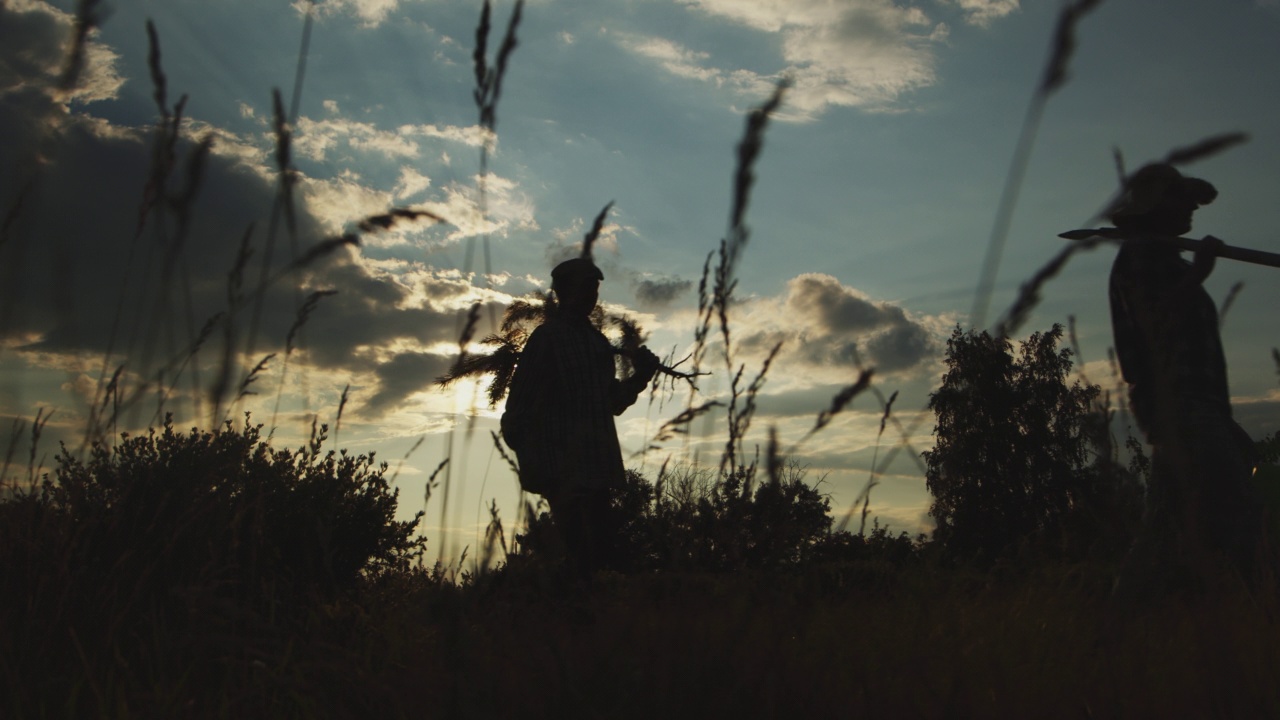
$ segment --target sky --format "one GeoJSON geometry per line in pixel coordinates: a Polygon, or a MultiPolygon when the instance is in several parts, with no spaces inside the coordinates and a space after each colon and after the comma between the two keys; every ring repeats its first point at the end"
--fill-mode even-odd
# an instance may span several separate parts
{"type": "MultiPolygon", "coordinates": [[[[764,383],[749,449],[771,426],[842,516],[876,472],[870,514],[895,530],[928,531],[928,495],[917,458],[931,443],[932,417],[922,412],[941,378],[944,343],[956,324],[969,325],[981,268],[1024,117],[1048,56],[1059,3],[1008,0],[528,0],[489,131],[479,124],[472,57],[481,3],[461,0],[142,0],[107,2],[76,89],[57,89],[76,8],[71,0],[2,0],[0,12],[0,197],[8,234],[0,253],[0,425],[47,415],[38,457],[79,442],[104,370],[136,386],[160,358],[178,357],[208,318],[229,308],[227,285],[245,237],[251,251],[240,294],[256,288],[262,263],[278,270],[324,239],[356,231],[358,220],[397,207],[428,211],[446,222],[414,221],[368,234],[268,286],[257,318],[244,300],[233,308],[237,379],[274,352],[240,403],[214,411],[191,386],[214,383],[226,323],[220,325],[165,400],[181,428],[251,413],[282,446],[305,442],[313,419],[333,425],[343,407],[337,445],[390,462],[405,519],[425,507],[424,530],[434,551],[452,557],[477,544],[493,501],[510,529],[516,515],[517,481],[489,440],[499,415],[468,382],[444,392],[432,384],[456,356],[461,312],[484,303],[480,335],[508,302],[548,285],[552,264],[574,253],[598,211],[614,202],[594,256],[605,272],[602,302],[639,320],[658,354],[685,355],[692,342],[701,267],[727,231],[736,154],[746,115],[785,77],[793,84],[766,133],[746,220],[751,231],[730,316],[738,361],[752,378],[774,342],[784,344],[764,383]],[[169,196],[188,189],[187,163],[199,140],[213,138],[188,214],[165,207],[138,230],[159,116],[148,61],[148,18],[157,30],[168,108],[187,95],[169,196]],[[273,211],[277,184],[272,91],[291,107],[307,12],[314,14],[292,136],[294,232],[273,211]],[[865,393],[823,431],[801,441],[817,414],[863,367],[873,367],[879,398],[898,392],[892,425],[878,438],[882,405],[865,393]],[[290,332],[309,293],[323,292],[300,330],[290,332]],[[428,477],[447,454],[454,459],[426,500],[428,477]],[[487,173],[481,183],[481,149],[488,143],[487,173]]],[[[1183,169],[1216,184],[1220,198],[1197,214],[1192,237],[1211,233],[1235,245],[1280,253],[1280,1],[1107,0],[1080,22],[1067,83],[1048,100],[1015,208],[986,323],[1001,316],[1025,280],[1064,246],[1056,233],[1085,225],[1117,189],[1116,148],[1131,170],[1208,136],[1242,130],[1249,142],[1183,169]]],[[[1222,326],[1236,416],[1256,438],[1280,428],[1280,390],[1270,349],[1280,344],[1280,288],[1271,269],[1223,260],[1205,286],[1219,302],[1244,283],[1222,326]]],[[[1076,256],[1048,286],[1020,336],[1075,319],[1084,376],[1116,393],[1105,288],[1111,248],[1076,256]]],[[[639,402],[616,423],[629,464],[652,474],[666,459],[717,462],[724,436],[723,415],[699,422],[690,435],[637,454],[691,399],[684,385],[639,402]]],[[[729,377],[722,361],[711,363],[694,400],[724,399],[729,377]]],[[[494,4],[490,64],[514,5],[494,4]]],[[[150,400],[117,427],[137,432],[154,419],[150,400]]],[[[14,444],[15,469],[29,457],[25,435],[14,444]]]]}

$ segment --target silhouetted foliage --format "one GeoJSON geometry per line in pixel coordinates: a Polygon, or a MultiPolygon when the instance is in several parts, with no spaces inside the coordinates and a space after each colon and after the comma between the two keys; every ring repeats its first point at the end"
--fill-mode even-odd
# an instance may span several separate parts
{"type": "Polygon", "coordinates": [[[426,540],[413,538],[416,521],[396,522],[397,495],[384,477],[386,464],[375,465],[373,455],[321,454],[327,428],[314,431],[309,444],[296,450],[270,448],[247,420],[239,431],[228,423],[218,431],[178,433],[168,421],[161,430],[123,439],[114,447],[96,444],[85,462],[64,449],[57,459],[56,479],[46,478],[39,491],[4,504],[6,545],[3,552],[7,588],[31,589],[34,579],[14,574],[17,554],[35,549],[51,563],[76,570],[70,579],[77,593],[125,593],[144,606],[167,601],[175,590],[196,588],[261,609],[277,600],[311,595],[330,596],[352,588],[363,571],[400,568],[422,552],[426,540]]]}
{"type": "Polygon", "coordinates": [[[1094,409],[1101,390],[1096,386],[1065,382],[1072,365],[1070,349],[1056,349],[1063,329],[1056,323],[1050,331],[1031,335],[1015,357],[1008,339],[956,328],[948,342],[942,386],[931,396],[929,406],[937,416],[935,448],[923,453],[927,466],[926,484],[934,499],[931,511],[937,525],[933,539],[960,556],[993,558],[1030,545],[1078,550],[1119,525],[1124,531],[1106,541],[1113,550],[1127,543],[1127,530],[1136,519],[1141,495],[1133,473],[1120,467],[1109,453],[1109,432],[1094,409]]]}
{"type": "MultiPolygon", "coordinates": [[[[830,532],[829,500],[805,481],[805,469],[789,464],[776,482],[748,483],[745,473],[734,473],[715,481],[710,471],[684,469],[654,485],[637,472],[628,470],[624,485],[612,493],[610,524],[620,529],[615,568],[631,572],[664,569],[719,571],[747,568],[794,566],[809,560],[830,532]]],[[[542,514],[517,538],[522,552],[545,555],[557,552],[550,513],[542,514]]]]}

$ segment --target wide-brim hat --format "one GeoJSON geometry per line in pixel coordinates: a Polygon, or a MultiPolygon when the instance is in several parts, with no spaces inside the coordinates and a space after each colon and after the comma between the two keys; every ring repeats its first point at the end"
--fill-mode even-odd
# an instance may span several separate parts
{"type": "Polygon", "coordinates": [[[1123,193],[1107,215],[1113,222],[1119,224],[1128,219],[1140,218],[1153,212],[1171,195],[1176,194],[1178,198],[1191,202],[1197,207],[1211,203],[1217,197],[1217,189],[1210,183],[1202,179],[1183,176],[1173,165],[1165,163],[1155,163],[1144,166],[1127,179],[1123,193]]]}

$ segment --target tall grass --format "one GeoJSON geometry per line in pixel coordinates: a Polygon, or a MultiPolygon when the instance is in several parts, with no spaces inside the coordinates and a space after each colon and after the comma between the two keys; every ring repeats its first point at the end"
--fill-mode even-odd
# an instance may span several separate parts
{"type": "MultiPolygon", "coordinates": [[[[116,326],[100,369],[82,453],[63,450],[52,482],[42,484],[41,438],[51,413],[12,422],[0,480],[25,463],[26,491],[0,503],[0,565],[5,623],[0,623],[0,714],[11,717],[492,717],[501,714],[620,717],[795,716],[856,712],[914,716],[1271,716],[1280,711],[1277,609],[1274,594],[1252,593],[1227,578],[1213,591],[1169,599],[1134,617],[1116,619],[1107,598],[1115,569],[1104,562],[1048,564],[1016,557],[983,574],[953,562],[927,543],[868,524],[871,492],[897,453],[920,457],[911,441],[924,415],[903,424],[869,368],[860,368],[800,437],[785,443],[771,427],[764,456],[749,444],[761,392],[783,347],[775,345],[756,369],[740,359],[732,329],[738,274],[751,238],[746,216],[768,123],[785,99],[786,83],[747,116],[732,175],[728,230],[704,264],[689,373],[666,363],[664,398],[686,381],[689,401],[661,425],[645,451],[659,453],[690,435],[696,420],[724,413],[719,463],[689,464],[664,458],[653,482],[634,473],[614,509],[631,553],[629,575],[605,574],[586,587],[559,581],[548,517],[522,495],[514,528],[504,524],[494,501],[474,566],[447,545],[435,567],[424,563],[416,523],[394,522],[396,476],[424,439],[391,466],[326,448],[327,427],[312,416],[310,440],[293,452],[263,442],[257,426],[224,422],[278,376],[270,440],[289,367],[309,319],[333,289],[302,295],[292,279],[328,255],[405,221],[447,219],[413,208],[390,208],[308,248],[298,246],[291,145],[310,45],[314,3],[308,1],[290,105],[273,93],[276,185],[255,278],[251,255],[258,232],[246,227],[227,275],[225,308],[206,319],[193,316],[183,242],[212,140],[184,141],[182,99],[170,106],[157,29],[148,25],[151,76],[157,107],[151,170],[131,248],[149,231],[164,240],[162,257],[129,261],[122,287],[168,269],[155,298],[180,300],[178,317],[158,305],[130,310],[121,291],[115,309],[116,326]],[[833,531],[828,499],[796,461],[800,448],[867,392],[878,399],[879,429],[867,483],[833,531]],[[279,354],[263,353],[262,321],[272,289],[293,288],[293,320],[279,354]],[[212,432],[178,433],[164,418],[187,382],[212,432]],[[728,389],[723,397],[704,396],[694,382],[720,364],[728,389]],[[154,392],[149,424],[129,421],[154,392]],[[160,429],[120,441],[120,430],[145,424],[160,429]],[[287,261],[275,257],[281,231],[291,239],[287,261]]],[[[483,313],[478,303],[459,316],[459,355],[450,378],[492,374],[489,401],[499,402],[524,338],[551,301],[544,296],[514,303],[501,325],[491,316],[490,356],[474,352],[483,313]]],[[[1044,102],[1063,81],[1076,23],[1096,2],[1081,0],[1066,6],[1009,175],[985,265],[992,282],[1044,102]]],[[[485,138],[479,157],[481,211],[501,89],[524,8],[517,2],[492,65],[487,56],[492,11],[486,1],[476,33],[474,94],[485,138]]],[[[456,458],[455,428],[425,487],[424,508],[436,494],[442,527],[466,470],[456,458]]],[[[1083,245],[1072,245],[1035,275],[999,324],[1001,334],[1014,333],[1038,301],[1038,291],[1083,245]]],[[[82,1],[63,83],[70,88],[100,10],[82,1]]],[[[20,194],[0,224],[0,248],[27,240],[13,231],[25,208],[20,194]]],[[[1229,134],[1169,155],[1186,163],[1239,141],[1229,134]]],[[[619,353],[644,341],[641,328],[618,318],[619,353]]],[[[582,243],[588,257],[611,207],[605,206],[582,243]]],[[[336,445],[350,386],[343,390],[332,430],[336,445]]],[[[493,452],[518,473],[495,433],[493,452]]],[[[991,283],[982,282],[975,304],[987,303],[991,283]]],[[[484,237],[484,273],[492,274],[488,237],[484,237]]],[[[16,310],[6,292],[1,316],[16,310]]]]}

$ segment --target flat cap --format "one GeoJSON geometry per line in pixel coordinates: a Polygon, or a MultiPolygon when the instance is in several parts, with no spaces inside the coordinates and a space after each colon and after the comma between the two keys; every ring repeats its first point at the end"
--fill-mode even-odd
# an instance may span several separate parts
{"type": "Polygon", "coordinates": [[[590,259],[578,257],[560,263],[551,271],[552,287],[571,285],[590,279],[601,281],[605,278],[602,272],[590,259]]]}

